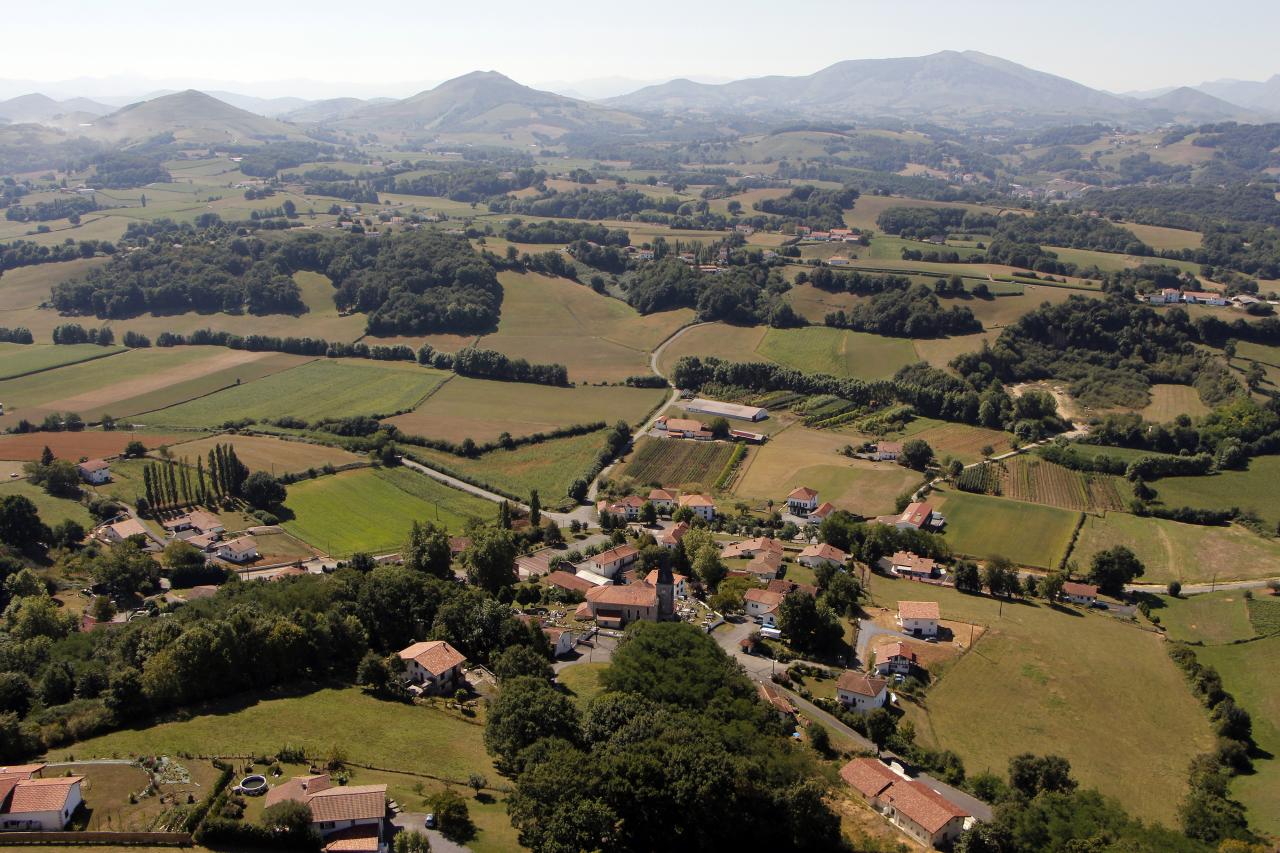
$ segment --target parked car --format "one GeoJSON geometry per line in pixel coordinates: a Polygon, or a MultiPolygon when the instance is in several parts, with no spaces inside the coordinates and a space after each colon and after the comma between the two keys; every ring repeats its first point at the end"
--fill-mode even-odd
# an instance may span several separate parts
{"type": "Polygon", "coordinates": [[[432,829],[436,828],[437,822],[436,817],[434,813],[428,813],[425,818],[425,828],[432,829]]]}

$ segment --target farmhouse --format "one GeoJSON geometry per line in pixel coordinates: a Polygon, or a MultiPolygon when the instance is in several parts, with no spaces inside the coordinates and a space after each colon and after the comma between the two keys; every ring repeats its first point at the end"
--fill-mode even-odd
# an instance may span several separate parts
{"type": "Polygon", "coordinates": [[[716,508],[713,500],[708,495],[697,494],[695,495],[684,495],[679,498],[678,505],[682,508],[687,507],[698,517],[706,521],[714,520],[716,513],[716,508]]]}
{"type": "Polygon", "coordinates": [[[702,422],[694,419],[671,418],[666,416],[661,416],[655,422],[655,428],[666,433],[668,438],[689,438],[699,440],[709,440],[713,437],[702,422]]]}
{"type": "Polygon", "coordinates": [[[837,548],[825,543],[807,546],[799,555],[798,562],[809,567],[814,568],[824,565],[842,566],[848,561],[848,554],[837,548]]]}
{"type": "Polygon", "coordinates": [[[877,522],[894,526],[900,529],[935,530],[945,525],[945,517],[940,513],[934,511],[931,505],[925,502],[913,502],[907,506],[903,512],[897,515],[881,516],[876,518],[877,522]]]}
{"type": "Polygon", "coordinates": [[[908,675],[917,664],[917,655],[905,643],[895,642],[877,648],[875,658],[874,668],[879,675],[895,674],[908,675]]]}
{"type": "Polygon", "coordinates": [[[676,495],[669,491],[662,489],[652,489],[646,499],[651,503],[661,512],[668,512],[674,508],[676,499],[676,495]]]}
{"type": "Polygon", "coordinates": [[[766,589],[773,592],[777,592],[785,596],[795,591],[803,591],[811,597],[816,598],[818,594],[818,590],[815,586],[798,583],[784,579],[773,579],[768,581],[766,589]]]}
{"type": "Polygon", "coordinates": [[[287,800],[297,801],[308,806],[312,816],[312,826],[321,836],[325,851],[349,853],[375,853],[382,848],[386,810],[386,784],[339,786],[333,786],[327,773],[311,776],[297,777],[268,791],[265,805],[268,807],[287,800]]]}
{"type": "Polygon", "coordinates": [[[256,542],[251,536],[242,536],[220,544],[214,553],[220,558],[232,562],[241,564],[254,561],[260,557],[256,542]]]}
{"type": "Polygon", "coordinates": [[[744,567],[744,571],[759,580],[766,581],[777,578],[781,572],[783,560],[782,552],[761,551],[744,567]]]}
{"type": "Polygon", "coordinates": [[[602,516],[606,514],[624,517],[628,521],[637,520],[645,501],[637,496],[628,496],[616,501],[601,500],[597,504],[597,514],[602,516]]]}
{"type": "Polygon", "coordinates": [[[82,480],[92,485],[96,485],[108,482],[110,478],[109,462],[99,459],[83,461],[77,465],[77,470],[82,480]]]}
{"type": "Polygon", "coordinates": [[[931,601],[900,601],[896,621],[903,632],[916,636],[933,637],[937,635],[940,616],[939,603],[931,601]]]}
{"type": "Polygon", "coordinates": [[[640,552],[633,546],[625,544],[620,545],[591,557],[587,561],[587,567],[604,577],[613,578],[617,575],[618,571],[636,561],[640,552]]]}
{"type": "Polygon", "coordinates": [[[514,563],[517,575],[522,580],[528,580],[535,577],[551,573],[551,560],[560,554],[553,548],[544,548],[531,554],[517,556],[514,563]]]}
{"type": "Polygon", "coordinates": [[[585,595],[587,591],[595,587],[591,581],[566,571],[558,571],[548,573],[543,580],[549,585],[567,591],[585,595]]]}
{"type": "Polygon", "coordinates": [[[469,537],[450,537],[449,541],[451,557],[456,559],[458,557],[469,548],[471,547],[472,541],[469,537]]]}
{"type": "Polygon", "coordinates": [[[758,693],[762,701],[773,708],[784,721],[793,718],[797,712],[796,708],[781,690],[772,684],[764,683],[758,683],[758,693]]]}
{"type": "Polygon", "coordinates": [[[667,529],[662,531],[657,538],[658,544],[665,548],[673,549],[678,546],[690,528],[686,522],[680,522],[667,529]]]}
{"type": "Polygon", "coordinates": [[[448,643],[442,640],[415,642],[399,652],[400,659],[405,662],[406,668],[405,672],[409,681],[422,685],[427,692],[440,693],[448,693],[456,689],[463,681],[461,668],[466,659],[463,655],[448,643]]]}
{"type": "Polygon", "coordinates": [[[777,621],[777,610],[785,597],[783,594],[765,589],[748,589],[744,595],[744,603],[746,614],[759,624],[771,628],[776,627],[777,621]]]}
{"type": "Polygon", "coordinates": [[[1096,603],[1098,594],[1098,587],[1094,585],[1075,582],[1064,582],[1062,589],[1062,595],[1064,599],[1076,604],[1088,607],[1096,603]]]}
{"type": "Polygon", "coordinates": [[[137,518],[128,518],[102,527],[98,535],[104,541],[110,544],[119,544],[133,536],[141,536],[151,538],[145,526],[137,518]]]}
{"type": "Polygon", "coordinates": [[[596,587],[586,593],[586,602],[589,606],[591,617],[601,627],[622,629],[634,621],[658,621],[658,591],[655,587],[641,583],[621,586],[612,585],[596,587]]]}
{"type": "Polygon", "coordinates": [[[867,712],[884,706],[887,699],[887,681],[881,678],[870,676],[847,669],[836,682],[836,698],[849,709],[861,712],[867,712]]]}
{"type": "MultiPolygon", "coordinates": [[[[32,771],[27,766],[15,768],[0,775],[0,831],[62,831],[83,801],[81,790],[82,776],[63,776],[48,778],[34,778],[39,769],[32,771]]],[[[44,765],[33,765],[40,769],[44,765]]]]}
{"type": "Polygon", "coordinates": [[[737,429],[729,429],[729,435],[731,438],[749,443],[758,444],[764,443],[767,438],[765,434],[737,429]]]}
{"type": "Polygon", "coordinates": [[[1183,302],[1191,304],[1205,304],[1219,306],[1225,306],[1228,300],[1222,294],[1213,292],[1184,291],[1182,295],[1183,302]]]}
{"type": "Polygon", "coordinates": [[[867,803],[905,833],[917,841],[931,847],[949,844],[976,822],[973,809],[961,804],[956,796],[949,796],[916,778],[912,778],[903,767],[895,762],[893,767],[887,766],[884,759],[864,757],[852,760],[840,770],[841,777],[862,796],[867,803]]]}
{"type": "Polygon", "coordinates": [[[166,530],[174,534],[190,531],[200,534],[220,534],[225,532],[225,527],[216,515],[203,510],[194,510],[162,523],[166,530]]]}
{"type": "Polygon", "coordinates": [[[882,461],[891,461],[896,460],[902,451],[904,445],[900,442],[882,441],[876,445],[875,459],[882,461]]]}
{"type": "Polygon", "coordinates": [[[784,544],[779,540],[767,537],[759,537],[725,545],[721,555],[723,559],[744,558],[749,558],[761,553],[773,553],[782,554],[784,550],[784,544]]]}
{"type": "Polygon", "coordinates": [[[819,524],[823,521],[835,511],[834,505],[829,502],[824,502],[805,516],[805,520],[811,524],[819,524]]]}
{"type": "Polygon", "coordinates": [[[791,491],[787,498],[788,509],[793,515],[804,516],[818,507],[818,491],[802,486],[791,491]]]}
{"type": "Polygon", "coordinates": [[[684,406],[685,410],[690,413],[701,414],[751,421],[758,421],[766,419],[769,415],[767,409],[758,407],[727,403],[700,398],[696,398],[684,406]]]}
{"type": "Polygon", "coordinates": [[[901,577],[920,579],[935,577],[938,573],[938,567],[933,559],[919,556],[912,552],[904,551],[897,551],[888,560],[889,568],[892,573],[901,577]]]}
{"type": "Polygon", "coordinates": [[[561,657],[572,652],[575,645],[575,638],[572,632],[566,628],[550,626],[540,628],[551,647],[554,657],[561,657]]]}

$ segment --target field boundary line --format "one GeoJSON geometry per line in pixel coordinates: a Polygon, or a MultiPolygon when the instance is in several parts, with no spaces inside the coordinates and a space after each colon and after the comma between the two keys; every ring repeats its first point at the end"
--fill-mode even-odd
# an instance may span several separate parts
{"type": "Polygon", "coordinates": [[[119,350],[95,355],[85,359],[31,370],[22,373],[1,377],[0,381],[8,381],[27,377],[55,370],[86,364],[132,351],[131,348],[123,347],[119,350]]]}
{"type": "MultiPolygon", "coordinates": [[[[301,363],[267,375],[253,379],[248,382],[235,383],[161,407],[140,412],[122,415],[129,418],[140,417],[159,412],[214,395],[231,388],[246,386],[266,378],[280,375],[304,366],[320,359],[317,355],[301,363]]],[[[205,430],[209,427],[166,427],[172,429],[205,430]]],[[[215,427],[220,435],[227,430],[215,427]]],[[[163,426],[163,424],[153,424],[153,426],[163,426]]]]}

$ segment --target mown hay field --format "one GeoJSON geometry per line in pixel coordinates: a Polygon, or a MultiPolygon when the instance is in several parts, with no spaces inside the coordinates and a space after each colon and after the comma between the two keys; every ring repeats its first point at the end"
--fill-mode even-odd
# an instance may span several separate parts
{"type": "Polygon", "coordinates": [[[583,386],[563,388],[525,383],[491,381],[455,376],[433,393],[413,411],[387,420],[405,433],[459,442],[468,437],[480,444],[496,439],[503,433],[518,437],[579,424],[602,422],[612,424],[619,420],[637,424],[669,393],[667,389],[640,389],[623,386],[583,386]]]}
{"type": "Polygon", "coordinates": [[[1067,549],[1080,514],[1056,507],[950,490],[938,490],[929,499],[946,517],[945,537],[956,553],[984,559],[999,554],[1021,565],[1045,569],[1056,569],[1067,549]]]}
{"type": "Polygon", "coordinates": [[[637,442],[635,450],[618,475],[630,478],[642,485],[656,484],[665,487],[699,486],[703,488],[711,488],[734,452],[734,445],[726,442],[707,442],[678,439],[643,437],[637,442]]]}
{"type": "Polygon", "coordinates": [[[138,440],[148,449],[153,449],[176,442],[191,439],[191,434],[162,433],[143,430],[135,431],[118,430],[105,432],[100,430],[85,430],[73,432],[46,432],[0,435],[0,459],[30,461],[39,459],[45,447],[49,448],[55,457],[77,461],[82,457],[95,458],[119,455],[130,441],[138,440]]]}
{"type": "MultiPolygon", "coordinates": [[[[80,277],[92,269],[107,263],[108,258],[81,259],[34,265],[7,270],[0,277],[0,311],[34,308],[50,298],[53,286],[67,280],[80,277]]],[[[24,324],[12,321],[11,316],[2,315],[5,319],[0,325],[13,326],[24,324]]]]}
{"type": "Polygon", "coordinates": [[[0,343],[0,380],[15,378],[63,366],[105,357],[122,352],[125,348],[118,346],[106,347],[90,344],[61,345],[0,343]]]}
{"type": "Polygon", "coordinates": [[[1157,384],[1150,387],[1151,401],[1140,412],[1144,419],[1159,423],[1167,423],[1183,413],[1194,417],[1207,414],[1210,410],[1203,402],[1194,388],[1186,385],[1157,384]]]}
{"type": "Polygon", "coordinates": [[[1050,607],[1039,601],[1001,604],[990,597],[966,595],[952,589],[878,577],[870,584],[875,603],[895,609],[898,600],[938,600],[943,618],[975,623],[988,628],[973,650],[962,655],[928,692],[924,704],[903,703],[925,744],[957,751],[971,776],[986,771],[1004,775],[1010,757],[1023,752],[1064,755],[1081,784],[1118,799],[1133,815],[1175,826],[1177,805],[1186,789],[1186,767],[1191,758],[1213,743],[1207,715],[1168,656],[1160,635],[1103,615],[1050,607]],[[1125,649],[1126,666],[1115,666],[1116,649],[1125,649]]]}
{"type": "MultiPolygon", "coordinates": [[[[1225,509],[1236,507],[1254,511],[1273,528],[1280,522],[1280,491],[1276,488],[1280,482],[1280,456],[1259,456],[1249,460],[1248,468],[1242,471],[1228,470],[1205,476],[1170,477],[1152,481],[1159,500],[1168,506],[1188,506],[1207,509],[1225,509]]],[[[1279,567],[1273,574],[1280,574],[1279,567]]]]}
{"type": "Polygon", "coordinates": [[[199,399],[149,414],[143,420],[150,424],[178,427],[216,426],[227,421],[274,418],[288,415],[309,421],[358,415],[384,415],[415,407],[450,374],[409,363],[343,359],[314,361],[252,382],[248,382],[199,399]]]}
{"type": "Polygon", "coordinates": [[[469,518],[496,519],[496,505],[439,483],[425,475],[403,468],[387,469],[360,469],[298,482],[289,486],[285,506],[294,516],[281,522],[286,531],[332,556],[347,556],[358,551],[382,553],[398,551],[413,521],[431,521],[454,532],[459,532],[469,518]]]}
{"type": "Polygon", "coordinates": [[[190,457],[193,464],[196,459],[207,459],[209,451],[217,444],[232,445],[239,460],[252,471],[263,470],[277,475],[321,468],[326,465],[340,466],[360,461],[364,458],[340,448],[300,441],[291,441],[267,436],[226,434],[171,445],[170,450],[179,459],[190,457]]]}

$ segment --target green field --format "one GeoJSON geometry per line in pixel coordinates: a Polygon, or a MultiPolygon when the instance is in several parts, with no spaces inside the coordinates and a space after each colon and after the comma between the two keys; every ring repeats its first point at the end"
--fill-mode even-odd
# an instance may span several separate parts
{"type": "Polygon", "coordinates": [[[618,476],[631,478],[642,486],[654,483],[667,487],[696,486],[699,491],[711,488],[733,453],[734,445],[729,443],[646,437],[639,439],[634,452],[618,472],[618,476]]]}
{"type": "MultiPolygon", "coordinates": [[[[195,708],[183,719],[137,729],[125,729],[68,746],[49,755],[49,760],[103,758],[165,754],[272,755],[286,745],[303,747],[309,755],[324,756],[340,746],[349,761],[405,772],[397,773],[351,768],[351,784],[387,783],[389,797],[416,811],[424,811],[420,784],[429,792],[441,784],[426,776],[453,781],[465,798],[479,835],[467,845],[477,853],[497,853],[517,848],[515,834],[505,814],[505,795],[491,789],[488,802],[477,800],[461,785],[471,773],[480,773],[493,785],[501,782],[483,746],[483,713],[470,719],[448,710],[374,699],[355,688],[326,688],[303,694],[283,692],[256,700],[239,697],[195,708]]],[[[289,773],[305,773],[300,765],[289,773]]]]}
{"type": "Polygon", "coordinates": [[[1248,469],[1244,471],[1229,470],[1206,476],[1162,478],[1152,483],[1158,494],[1158,499],[1168,506],[1186,506],[1211,509],[1227,509],[1233,507],[1255,511],[1273,530],[1280,521],[1280,501],[1277,494],[1277,485],[1280,481],[1280,456],[1261,456],[1250,459],[1248,469]]]}
{"type": "Polygon", "coordinates": [[[1002,555],[1021,565],[1049,569],[1057,567],[1069,544],[1079,513],[1059,508],[955,491],[937,491],[929,498],[946,517],[945,537],[956,553],[979,557],[1002,555]]]}
{"type": "Polygon", "coordinates": [[[549,506],[566,498],[570,485],[583,474],[603,449],[603,430],[593,433],[518,447],[512,450],[497,450],[472,459],[466,459],[446,452],[414,447],[411,451],[428,465],[437,464],[444,468],[482,481],[517,495],[526,496],[534,489],[538,490],[544,506],[549,506]]]}
{"type": "MultiPolygon", "coordinates": [[[[103,257],[41,264],[7,270],[0,274],[0,311],[9,311],[32,308],[48,300],[53,286],[63,281],[81,276],[91,269],[106,263],[108,259],[103,257]]],[[[11,326],[23,325],[6,317],[0,325],[11,326]]]]}
{"type": "Polygon", "coordinates": [[[991,446],[996,456],[1010,450],[1009,443],[1013,436],[1007,432],[972,425],[943,421],[925,417],[914,417],[902,431],[886,434],[884,438],[901,441],[909,439],[919,439],[928,443],[939,460],[952,455],[967,464],[982,460],[981,448],[991,446]]]}
{"type": "Polygon", "coordinates": [[[1251,642],[1234,645],[1209,646],[1195,650],[1200,663],[1214,666],[1222,676],[1224,687],[1252,717],[1254,739],[1260,749],[1273,757],[1265,759],[1255,759],[1255,773],[1236,777],[1231,786],[1231,794],[1246,806],[1251,828],[1280,836],[1280,760],[1275,756],[1280,756],[1280,679],[1274,676],[1280,669],[1280,635],[1251,642]]]}
{"type": "Polygon", "coordinates": [[[0,498],[12,495],[25,496],[35,504],[41,520],[46,525],[53,526],[64,520],[73,520],[80,524],[87,530],[93,526],[93,520],[86,508],[77,501],[50,496],[43,489],[24,480],[10,481],[0,483],[0,498]]]}
{"type": "Polygon", "coordinates": [[[605,663],[593,663],[582,661],[566,667],[557,676],[557,682],[569,691],[581,709],[585,711],[587,703],[602,691],[601,675],[609,666],[605,663]]]}
{"type": "MultiPolygon", "coordinates": [[[[1047,246],[1042,248],[1057,254],[1061,261],[1077,264],[1081,268],[1096,266],[1104,272],[1116,272],[1153,262],[1152,258],[1090,250],[1047,246]]],[[[1199,273],[1199,265],[1193,262],[1162,258],[1154,261],[1164,265],[1177,267],[1181,270],[1195,274],[1199,273]]]]}
{"type": "Polygon", "coordinates": [[[150,424],[180,427],[207,426],[244,418],[263,419],[289,415],[310,421],[328,417],[387,414],[414,407],[450,374],[410,364],[376,362],[361,360],[325,360],[310,362],[294,369],[240,385],[200,399],[152,413],[143,420],[150,424]]]}
{"type": "Polygon", "coordinates": [[[1240,526],[1210,526],[1194,525],[1121,513],[1109,513],[1102,517],[1087,516],[1071,557],[1080,566],[1087,566],[1094,553],[1118,545],[1125,545],[1134,551],[1146,567],[1141,582],[1162,585],[1175,578],[1183,583],[1274,577],[1280,564],[1280,541],[1261,537],[1240,526]]]}
{"type": "Polygon", "coordinates": [[[799,329],[769,329],[755,350],[759,355],[783,365],[808,372],[871,380],[889,378],[900,368],[919,360],[909,339],[893,338],[820,326],[799,329]]]}
{"type": "Polygon", "coordinates": [[[563,388],[525,383],[491,381],[457,376],[450,379],[414,411],[388,420],[405,433],[459,442],[468,437],[480,444],[494,440],[505,432],[517,437],[579,424],[602,422],[612,424],[621,419],[636,425],[670,392],[666,389],[639,389],[622,386],[584,386],[563,388]]]}
{"type": "Polygon", "coordinates": [[[1198,393],[1192,386],[1165,384],[1156,384],[1151,387],[1151,402],[1140,413],[1144,419],[1159,423],[1167,423],[1183,413],[1194,417],[1208,414],[1209,409],[1200,398],[1198,393]]]}
{"type": "Polygon", "coordinates": [[[1207,644],[1223,644],[1252,639],[1256,633],[1250,621],[1247,602],[1240,590],[1228,590],[1180,597],[1161,596],[1159,600],[1163,606],[1153,611],[1158,616],[1170,639],[1190,642],[1201,641],[1207,644]]]}
{"type": "Polygon", "coordinates": [[[454,532],[460,531],[468,518],[496,519],[496,505],[448,487],[422,474],[403,468],[388,469],[361,469],[291,484],[285,506],[294,516],[281,524],[288,532],[333,556],[346,555],[359,551],[382,553],[399,550],[413,521],[432,521],[454,532]]]}
{"type": "Polygon", "coordinates": [[[39,344],[27,345],[0,343],[0,381],[54,368],[104,357],[121,352],[125,349],[118,346],[104,347],[92,344],[60,345],[47,345],[39,344]]]}
{"type": "Polygon", "coordinates": [[[954,590],[874,576],[870,588],[876,604],[893,608],[898,600],[938,600],[943,618],[988,626],[971,653],[964,654],[927,693],[922,706],[904,702],[907,718],[914,721],[924,743],[957,751],[971,776],[986,771],[1004,775],[1009,757],[1024,752],[1065,756],[1083,785],[1113,796],[1138,817],[1174,825],[1177,805],[1185,789],[1186,767],[1191,758],[1213,743],[1206,714],[1191,694],[1157,634],[1106,616],[1052,609],[1039,602],[1001,604],[988,597],[965,595],[954,590]],[[1124,649],[1125,666],[1114,665],[1118,649],[1124,649]]]}

